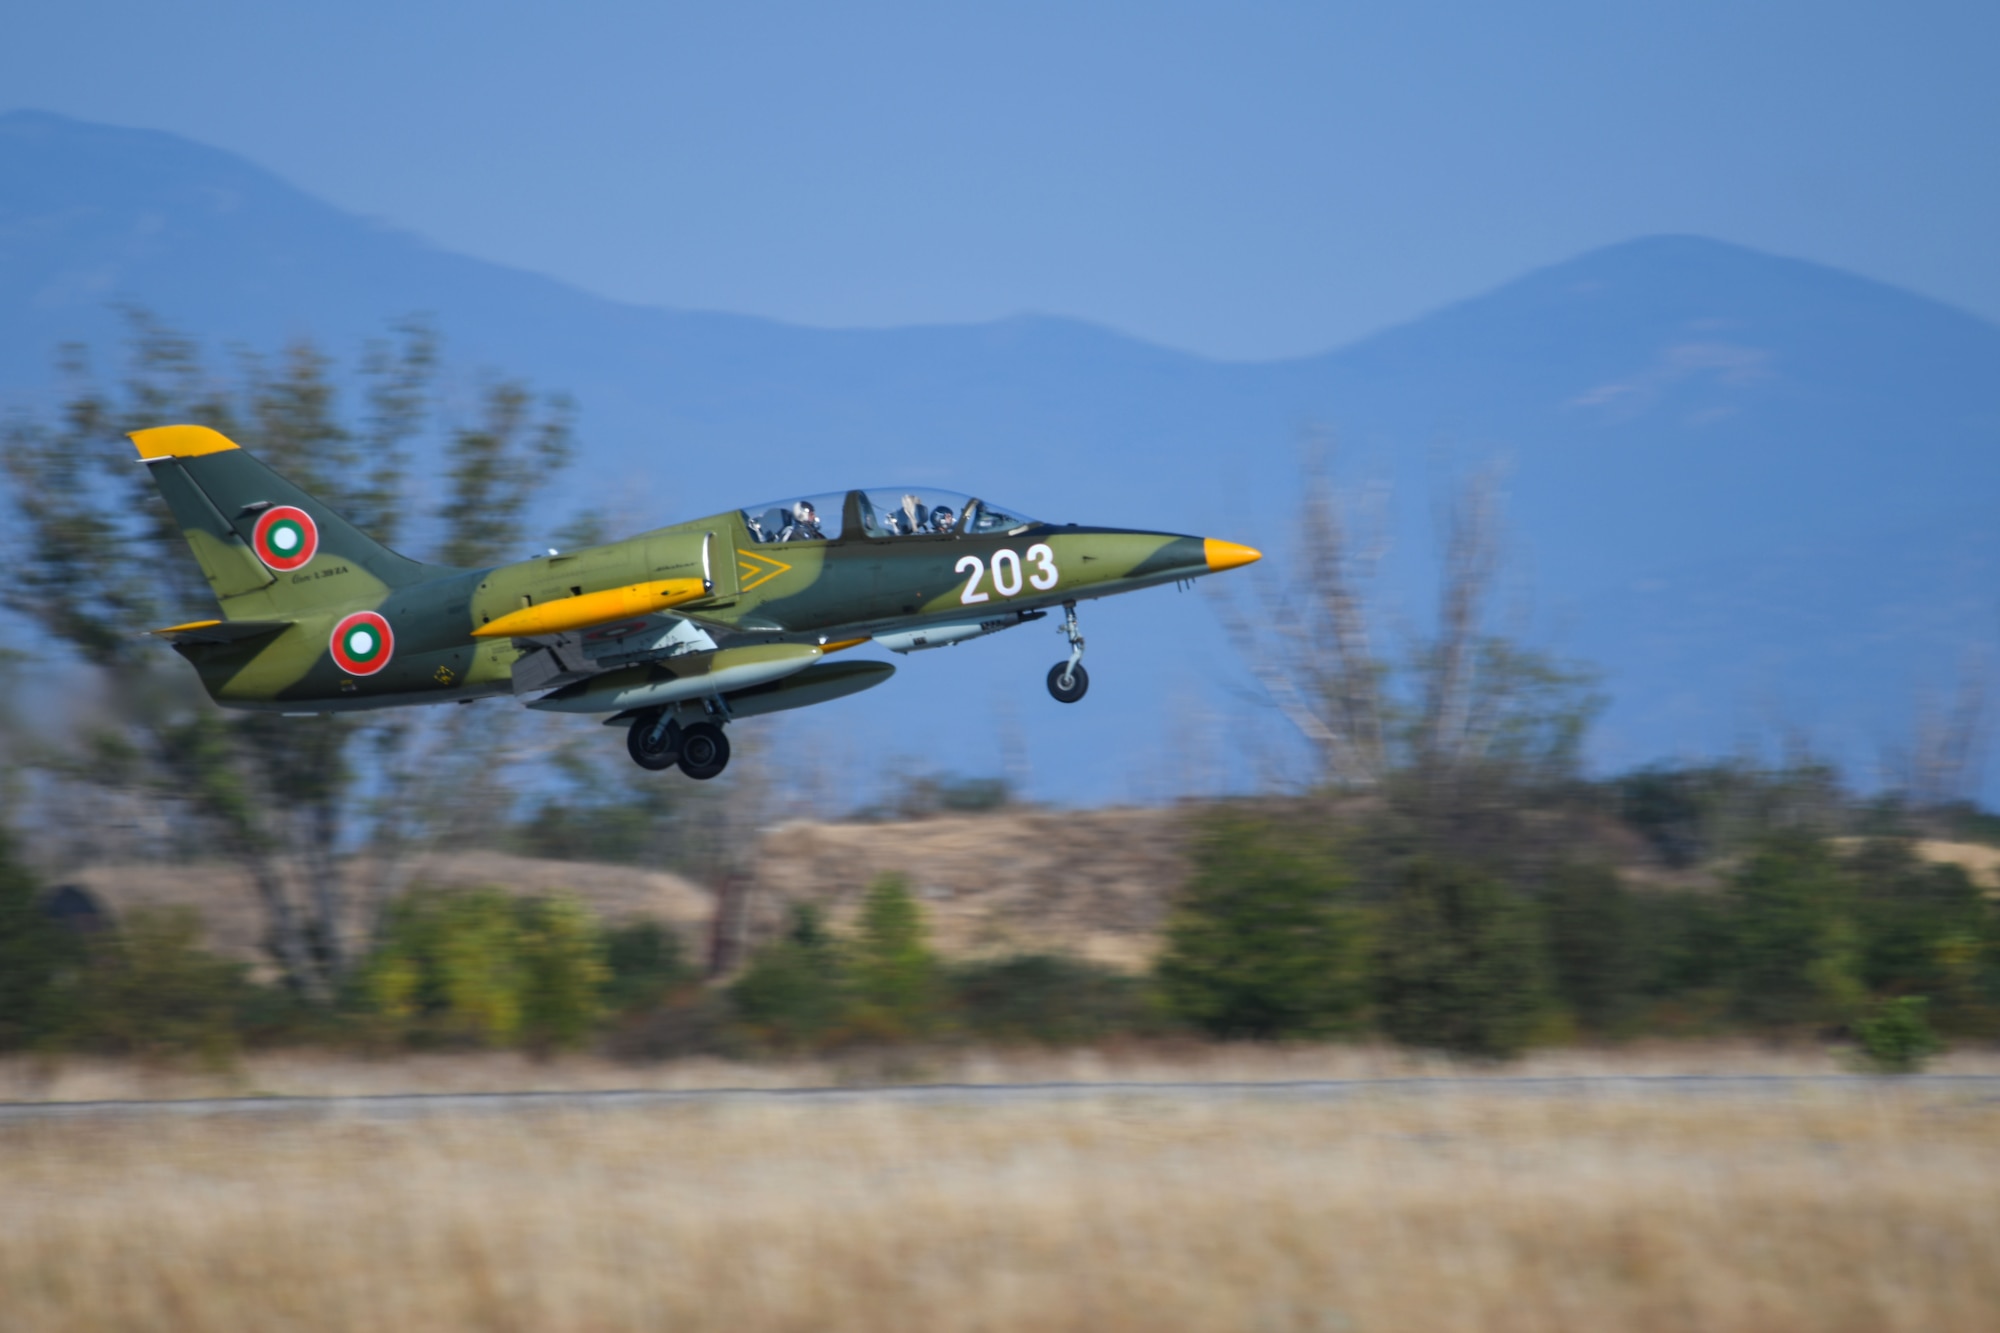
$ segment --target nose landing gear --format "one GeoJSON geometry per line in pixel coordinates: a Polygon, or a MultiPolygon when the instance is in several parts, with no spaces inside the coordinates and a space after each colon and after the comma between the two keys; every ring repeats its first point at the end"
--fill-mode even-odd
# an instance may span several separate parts
{"type": "Polygon", "coordinates": [[[1050,669],[1046,682],[1049,693],[1059,702],[1074,703],[1084,697],[1089,685],[1089,676],[1081,664],[1084,652],[1085,640],[1078,627],[1074,601],[1064,603],[1065,617],[1060,632],[1066,636],[1071,646],[1071,652],[1067,661],[1058,663],[1050,669]]]}

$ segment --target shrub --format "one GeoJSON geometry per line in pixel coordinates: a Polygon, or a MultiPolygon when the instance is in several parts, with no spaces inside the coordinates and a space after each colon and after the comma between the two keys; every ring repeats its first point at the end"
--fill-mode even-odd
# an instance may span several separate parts
{"type": "Polygon", "coordinates": [[[574,897],[527,898],[518,902],[522,1032],[528,1043],[539,1048],[581,1046],[602,1012],[602,992],[611,974],[604,961],[604,949],[593,917],[574,897]]]}
{"type": "Polygon", "coordinates": [[[921,909],[900,876],[890,875],[877,879],[866,892],[852,953],[851,969],[854,1021],[866,1034],[891,1039],[928,1035],[936,1030],[942,996],[938,964],[927,945],[921,909]]]}
{"type": "Polygon", "coordinates": [[[516,899],[494,889],[411,893],[392,908],[381,942],[360,972],[359,991],[391,1036],[413,1041],[466,1041],[499,1046],[523,1040],[542,1047],[580,1044],[601,1010],[600,991],[609,976],[596,926],[583,906],[566,897],[516,899]]]}
{"type": "Polygon", "coordinates": [[[1845,910],[1846,887],[1826,843],[1814,838],[1789,833],[1767,836],[1735,874],[1730,889],[1730,920],[1733,949],[1733,1009],[1745,1022],[1768,1027],[1841,1021],[1859,1000],[1852,945],[1845,910]]]}
{"type": "Polygon", "coordinates": [[[1542,902],[1552,982],[1557,995],[1584,1030],[1602,1033],[1621,1027],[1632,1019],[1644,979],[1638,967],[1638,918],[1632,899],[1609,867],[1571,865],[1559,868],[1551,880],[1542,902]]]}
{"type": "Polygon", "coordinates": [[[1028,954],[962,965],[951,972],[949,982],[955,1013],[965,1032],[987,1040],[1058,1045],[1084,1043],[1118,1033],[1142,1031],[1159,1026],[1141,981],[1075,958],[1057,954],[1028,954]]]}
{"type": "Polygon", "coordinates": [[[1907,840],[1877,839],[1864,844],[1845,867],[1854,889],[1859,979],[1871,993],[1893,995],[1921,994],[1938,998],[1941,1018],[1957,1027],[1966,1026],[1968,997],[1953,975],[1954,941],[1980,935],[1991,912],[1981,892],[1960,866],[1922,863],[1907,840]]]}
{"type": "Polygon", "coordinates": [[[79,976],[74,1035],[82,1045],[124,1053],[151,1055],[196,1055],[215,1062],[229,1059],[239,1047],[238,1018],[255,996],[245,967],[200,949],[200,920],[189,908],[137,908],[128,913],[120,926],[91,941],[88,964],[79,976]]]}
{"type": "Polygon", "coordinates": [[[608,931],[604,938],[604,960],[610,974],[603,990],[604,1005],[612,1012],[621,1013],[648,1008],[661,1002],[671,991],[694,980],[679,933],[655,921],[635,921],[608,931]]]}
{"type": "Polygon", "coordinates": [[[845,1022],[849,1002],[846,971],[836,940],[826,931],[818,909],[809,904],[794,905],[788,930],[780,939],[757,950],[740,978],[730,988],[731,1005],[754,1038],[776,1046],[795,1048],[818,1042],[836,1031],[845,1022]]]}
{"type": "Polygon", "coordinates": [[[1361,931],[1357,915],[1344,904],[1345,877],[1332,857],[1293,830],[1250,817],[1228,814],[1212,818],[1194,841],[1194,870],[1171,915],[1157,974],[1167,1005],[1183,1020],[1215,1036],[1260,1038],[1323,1035],[1349,1025],[1363,999],[1361,931]]]}
{"type": "Polygon", "coordinates": [[[0,1050],[18,1048],[51,1038],[61,1025],[59,984],[66,971],[75,965],[80,951],[76,939],[47,919],[37,903],[37,884],[14,857],[11,842],[4,830],[0,830],[0,1050]]]}
{"type": "Polygon", "coordinates": [[[1545,1014],[1543,944],[1530,907],[1496,880],[1465,864],[1416,861],[1407,868],[1386,914],[1377,959],[1377,991],[1384,1030],[1398,1042],[1488,1058],[1506,1058],[1522,1049],[1545,1014]]]}
{"type": "Polygon", "coordinates": [[[1897,1074],[1914,1072],[1943,1047],[1927,1020],[1927,999],[1920,996],[1903,996],[1882,1001],[1856,1025],[1861,1052],[1868,1064],[1880,1072],[1897,1074]]]}

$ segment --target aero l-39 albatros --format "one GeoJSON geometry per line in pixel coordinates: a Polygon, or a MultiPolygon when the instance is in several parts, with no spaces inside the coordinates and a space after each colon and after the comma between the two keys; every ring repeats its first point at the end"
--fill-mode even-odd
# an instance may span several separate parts
{"type": "Polygon", "coordinates": [[[988,501],[926,488],[862,489],[721,513],[608,544],[474,571],[420,563],[391,552],[210,428],[178,424],[131,436],[220,602],[221,617],[158,630],[194,665],[211,697],[226,707],[308,714],[519,695],[534,709],[600,715],[627,728],[629,753],[640,766],[711,779],[729,763],[728,721],[832,700],[882,683],[895,669],[882,661],[824,661],[829,654],[872,640],[897,653],[948,645],[1042,618],[1060,606],[1071,653],[1048,671],[1048,692],[1071,704],[1088,689],[1076,602],[1196,577],[1259,560],[1258,550],[1217,539],[1040,522],[988,501]]]}

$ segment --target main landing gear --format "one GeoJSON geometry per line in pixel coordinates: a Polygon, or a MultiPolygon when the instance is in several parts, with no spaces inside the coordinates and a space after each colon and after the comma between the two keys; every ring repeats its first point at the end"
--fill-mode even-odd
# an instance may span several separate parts
{"type": "Polygon", "coordinates": [[[1071,652],[1068,659],[1053,666],[1047,676],[1047,688],[1052,697],[1063,703],[1075,703],[1084,697],[1089,685],[1089,677],[1081,662],[1084,653],[1085,641],[1078,627],[1074,600],[1064,603],[1065,617],[1060,632],[1066,636],[1071,646],[1071,652]]]}
{"type": "Polygon", "coordinates": [[[730,758],[730,745],[721,728],[712,722],[697,722],[684,727],[663,710],[639,715],[628,730],[628,751],[632,759],[644,769],[661,771],[678,765],[687,777],[698,780],[713,779],[726,768],[730,758]]]}

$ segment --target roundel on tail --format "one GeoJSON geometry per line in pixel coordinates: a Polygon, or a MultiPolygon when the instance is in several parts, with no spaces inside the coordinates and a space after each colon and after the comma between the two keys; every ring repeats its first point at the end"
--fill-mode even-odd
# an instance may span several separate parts
{"type": "Polygon", "coordinates": [[[263,563],[276,572],[290,572],[303,568],[316,554],[319,537],[315,522],[304,510],[290,506],[277,506],[263,512],[255,524],[252,543],[255,553],[263,563]]]}
{"type": "Polygon", "coordinates": [[[353,676],[368,676],[381,671],[390,661],[394,648],[393,632],[385,618],[374,611],[362,611],[343,617],[334,628],[330,640],[331,655],[342,670],[353,676]]]}

